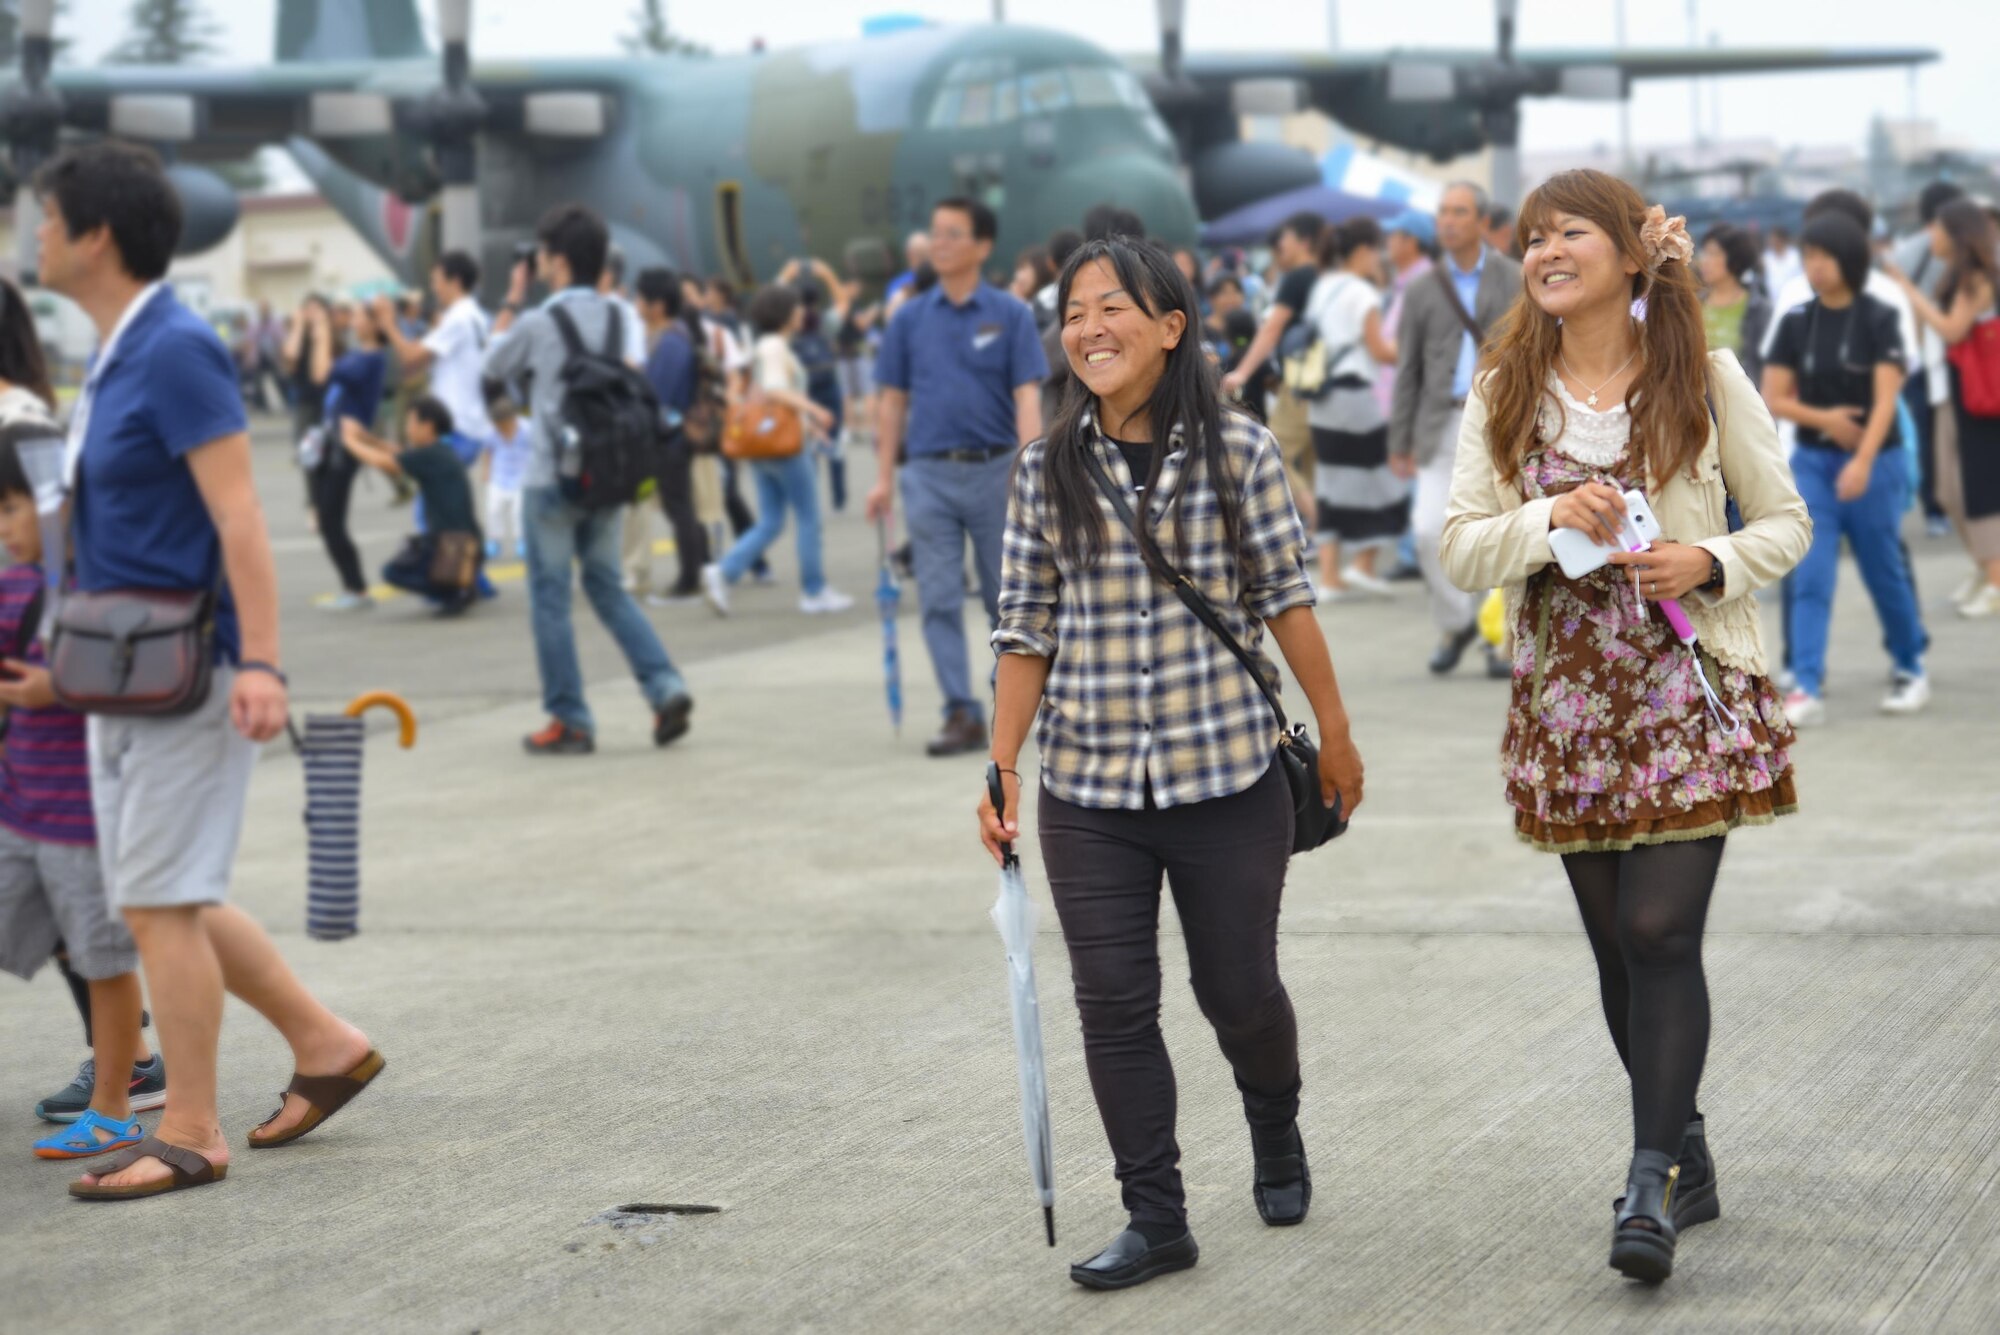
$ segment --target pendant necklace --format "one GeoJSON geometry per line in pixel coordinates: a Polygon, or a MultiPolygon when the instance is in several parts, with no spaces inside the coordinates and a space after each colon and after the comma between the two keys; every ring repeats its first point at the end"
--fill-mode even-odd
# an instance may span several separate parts
{"type": "MultiPolygon", "coordinates": [[[[1585,403],[1587,407],[1593,409],[1597,407],[1600,391],[1625,371],[1637,357],[1639,349],[1635,347],[1634,351],[1621,366],[1594,389],[1589,390],[1585,403]]],[[[1567,373],[1580,385],[1585,383],[1568,364],[1565,357],[1559,352],[1558,359],[1567,373]]]]}

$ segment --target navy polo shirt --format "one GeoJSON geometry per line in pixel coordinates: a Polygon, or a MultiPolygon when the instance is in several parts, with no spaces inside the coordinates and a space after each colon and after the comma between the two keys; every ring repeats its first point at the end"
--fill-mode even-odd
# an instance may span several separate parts
{"type": "Polygon", "coordinates": [[[883,335],[877,366],[878,385],[908,393],[909,405],[905,441],[908,457],[913,459],[957,449],[1018,445],[1014,390],[1047,379],[1048,367],[1031,308],[1012,295],[982,282],[962,305],[951,302],[941,284],[909,301],[896,315],[883,335]]]}
{"type": "Polygon", "coordinates": [[[191,451],[218,439],[248,430],[234,362],[213,328],[164,289],[156,293],[126,329],[97,383],[83,443],[73,507],[75,586],[84,591],[221,591],[215,638],[219,660],[229,664],[240,657],[240,634],[232,596],[223,580],[220,539],[185,458],[191,451]]]}

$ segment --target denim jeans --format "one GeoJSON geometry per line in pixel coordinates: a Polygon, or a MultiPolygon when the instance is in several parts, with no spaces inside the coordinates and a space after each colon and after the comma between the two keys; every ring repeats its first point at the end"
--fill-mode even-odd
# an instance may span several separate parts
{"type": "Polygon", "coordinates": [[[1884,450],[1875,461],[1868,490],[1858,500],[1843,502],[1836,497],[1837,477],[1852,456],[1823,447],[1799,446],[1791,456],[1795,480],[1813,522],[1813,541],[1794,574],[1786,613],[1791,667],[1802,690],[1814,696],[1823,695],[1829,630],[1843,538],[1848,542],[1883,629],[1885,647],[1899,673],[1921,674],[1923,655],[1928,643],[1899,526],[1909,498],[1908,464],[1901,447],[1884,450]]]}
{"type": "Polygon", "coordinates": [[[757,491],[758,517],[722,558],[720,566],[724,578],[732,584],[753,567],[783,532],[786,511],[790,509],[797,521],[796,545],[802,591],[809,597],[823,592],[825,585],[822,557],[822,528],[817,495],[816,466],[811,450],[805,450],[787,459],[753,461],[749,469],[757,491]]]}
{"type": "Polygon", "coordinates": [[[572,623],[571,590],[573,564],[582,562],[582,586],[600,622],[618,643],[647,701],[656,711],[687,690],[654,629],[621,581],[620,529],[623,511],[616,509],[589,511],[566,502],[555,487],[532,487],[524,495],[532,626],[545,710],[552,717],[576,730],[594,732],[592,716],[585,700],[572,623]]]}
{"type": "Polygon", "coordinates": [[[984,716],[972,689],[963,610],[965,599],[965,545],[970,538],[989,630],[997,624],[1003,542],[1014,453],[1008,452],[980,464],[914,457],[902,468],[901,483],[926,645],[945,704],[946,716],[959,711],[984,716]]]}

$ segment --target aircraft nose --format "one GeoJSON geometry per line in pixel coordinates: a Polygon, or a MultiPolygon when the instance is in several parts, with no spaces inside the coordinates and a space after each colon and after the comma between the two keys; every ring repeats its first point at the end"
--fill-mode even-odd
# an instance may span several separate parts
{"type": "Polygon", "coordinates": [[[1149,237],[1169,245],[1193,245],[1198,237],[1199,223],[1191,197],[1176,171],[1164,161],[1135,154],[1126,154],[1072,164],[1039,195],[1034,208],[1039,227],[1034,240],[1045,238],[1056,229],[1080,227],[1087,211],[1103,203],[1134,211],[1145,223],[1149,237]]]}

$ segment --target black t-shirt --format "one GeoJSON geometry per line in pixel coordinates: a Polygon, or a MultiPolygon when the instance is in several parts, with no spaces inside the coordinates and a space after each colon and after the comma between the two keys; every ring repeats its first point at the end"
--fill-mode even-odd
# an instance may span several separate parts
{"type": "Polygon", "coordinates": [[[1106,437],[1124,458],[1132,477],[1136,489],[1143,494],[1150,470],[1154,447],[1151,441],[1135,442],[1106,437]]]}
{"type": "Polygon", "coordinates": [[[1275,298],[1275,304],[1286,306],[1291,310],[1295,321],[1303,316],[1321,272],[1315,265],[1305,265],[1287,272],[1280,281],[1275,298]]]}
{"type": "Polygon", "coordinates": [[[427,446],[408,449],[396,456],[399,467],[418,487],[423,500],[426,531],[433,534],[447,532],[479,532],[467,470],[457,455],[448,445],[437,443],[427,446]]]}
{"type": "MultiPolygon", "coordinates": [[[[1902,371],[1907,363],[1896,312],[1888,304],[1863,293],[1842,310],[1825,308],[1818,298],[1787,313],[1780,322],[1767,364],[1790,368],[1797,378],[1799,399],[1808,406],[1821,409],[1849,406],[1861,409],[1864,422],[1874,403],[1874,377],[1876,365],[1887,362],[1902,371]]],[[[1799,444],[1833,448],[1818,430],[1801,425],[1796,429],[1799,444]]],[[[1902,442],[1893,430],[1884,446],[1892,447],[1902,442]]]]}

